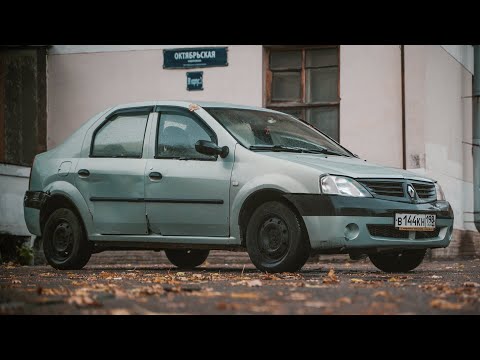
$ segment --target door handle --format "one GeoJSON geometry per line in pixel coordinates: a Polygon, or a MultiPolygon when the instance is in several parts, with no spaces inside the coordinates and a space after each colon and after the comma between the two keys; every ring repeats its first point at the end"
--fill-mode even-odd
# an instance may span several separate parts
{"type": "Polygon", "coordinates": [[[88,177],[90,174],[91,173],[87,170],[85,169],[81,169],[78,171],[78,175],[81,177],[88,177]]]}
{"type": "Polygon", "coordinates": [[[161,180],[162,178],[163,177],[161,173],[157,172],[150,172],[149,177],[152,180],[161,180]]]}

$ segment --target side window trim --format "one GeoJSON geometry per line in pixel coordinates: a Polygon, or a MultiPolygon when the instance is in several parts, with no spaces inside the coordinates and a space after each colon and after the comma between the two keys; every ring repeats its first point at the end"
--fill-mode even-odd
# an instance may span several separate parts
{"type": "Polygon", "coordinates": [[[143,139],[141,156],[137,157],[130,157],[128,158],[139,159],[143,158],[145,143],[146,133],[150,116],[149,115],[154,111],[154,106],[146,106],[144,107],[135,107],[118,109],[106,116],[99,126],[95,129],[91,137],[90,144],[89,154],[89,158],[114,158],[107,156],[97,156],[93,155],[94,144],[97,134],[107,123],[120,116],[123,115],[142,114],[147,115],[147,125],[146,123],[143,139]]]}
{"type": "MultiPolygon", "coordinates": [[[[214,130],[197,114],[190,111],[186,108],[175,106],[170,106],[156,106],[154,111],[158,113],[157,120],[155,137],[154,152],[154,159],[181,159],[180,156],[171,157],[159,156],[158,153],[158,144],[160,132],[160,128],[161,120],[162,113],[167,113],[172,111],[176,112],[183,113],[190,116],[195,122],[214,138],[214,143],[218,145],[218,137],[214,130]]],[[[193,158],[187,160],[196,161],[217,161],[218,157],[219,156],[215,156],[215,158],[193,158]]]]}

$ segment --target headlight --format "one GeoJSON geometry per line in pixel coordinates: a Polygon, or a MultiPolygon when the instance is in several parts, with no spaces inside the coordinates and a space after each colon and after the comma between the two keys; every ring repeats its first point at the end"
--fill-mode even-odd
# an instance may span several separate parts
{"type": "Polygon", "coordinates": [[[442,201],[446,200],[444,193],[441,187],[438,183],[435,183],[435,187],[437,199],[437,201],[442,201]]]}
{"type": "Polygon", "coordinates": [[[352,179],[340,176],[327,175],[320,178],[320,189],[323,194],[327,194],[356,197],[372,197],[370,193],[361,185],[359,183],[352,179]]]}

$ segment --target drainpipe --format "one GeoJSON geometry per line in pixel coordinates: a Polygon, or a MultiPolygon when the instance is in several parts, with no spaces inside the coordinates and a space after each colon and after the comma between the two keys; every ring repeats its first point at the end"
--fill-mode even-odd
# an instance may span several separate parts
{"type": "Polygon", "coordinates": [[[472,120],[473,126],[472,140],[473,162],[473,172],[474,180],[473,178],[474,194],[474,222],[478,232],[480,229],[480,45],[474,45],[474,69],[472,103],[473,101],[473,116],[472,120]]]}
{"type": "Polygon", "coordinates": [[[402,44],[400,48],[401,52],[401,105],[402,127],[402,161],[403,169],[407,170],[407,165],[406,142],[406,124],[405,101],[405,46],[402,44]]]}

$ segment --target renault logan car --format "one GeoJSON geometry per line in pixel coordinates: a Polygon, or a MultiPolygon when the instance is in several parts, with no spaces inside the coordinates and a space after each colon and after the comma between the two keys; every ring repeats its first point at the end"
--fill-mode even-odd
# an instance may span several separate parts
{"type": "Polygon", "coordinates": [[[164,101],[120,105],[97,114],[59,146],[36,156],[24,202],[25,218],[29,231],[42,239],[45,256],[51,266],[58,269],[79,269],[86,265],[92,253],[108,250],[135,249],[164,250],[169,260],[178,267],[191,268],[201,265],[213,249],[246,250],[257,269],[269,272],[292,272],[301,269],[311,254],[350,254],[352,258],[368,255],[375,266],[387,272],[407,272],[421,264],[427,248],[441,248],[449,245],[453,229],[453,211],[436,181],[411,172],[372,164],[361,159],[312,126],[287,114],[267,109],[225,104],[164,101]]]}

